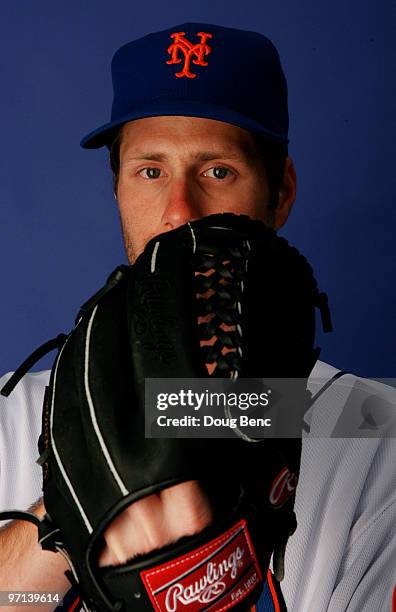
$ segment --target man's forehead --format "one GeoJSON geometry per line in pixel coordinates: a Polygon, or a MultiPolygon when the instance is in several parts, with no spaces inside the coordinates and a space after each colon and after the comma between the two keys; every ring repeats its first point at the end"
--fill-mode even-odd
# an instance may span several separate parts
{"type": "Polygon", "coordinates": [[[191,154],[203,160],[226,156],[230,159],[252,154],[256,149],[253,137],[251,133],[237,126],[227,123],[209,119],[196,117],[172,116],[160,116],[158,117],[149,117],[126,123],[122,129],[122,150],[129,155],[141,155],[149,152],[158,156],[165,155],[169,148],[173,146],[183,150],[189,150],[191,154]]]}

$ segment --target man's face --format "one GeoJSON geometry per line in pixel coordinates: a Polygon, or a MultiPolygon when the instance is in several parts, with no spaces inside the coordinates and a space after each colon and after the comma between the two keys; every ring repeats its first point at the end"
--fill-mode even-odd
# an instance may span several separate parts
{"type": "Polygon", "coordinates": [[[243,129],[218,121],[200,118],[162,116],[146,118],[127,123],[123,129],[120,151],[120,169],[117,196],[125,244],[129,262],[133,263],[150,239],[161,233],[174,229],[190,221],[212,214],[227,212],[246,215],[263,221],[270,226],[274,226],[274,214],[269,209],[269,189],[263,162],[258,158],[252,135],[243,129]]]}

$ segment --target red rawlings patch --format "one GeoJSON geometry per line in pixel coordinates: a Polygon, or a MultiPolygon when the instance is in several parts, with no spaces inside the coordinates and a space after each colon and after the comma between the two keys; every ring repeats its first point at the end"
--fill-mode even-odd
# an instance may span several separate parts
{"type": "Polygon", "coordinates": [[[212,612],[220,612],[228,609],[242,600],[263,580],[245,520],[241,520],[222,535],[191,552],[159,566],[141,572],[141,576],[155,610],[162,612],[173,612],[180,611],[197,612],[203,609],[212,612]]]}

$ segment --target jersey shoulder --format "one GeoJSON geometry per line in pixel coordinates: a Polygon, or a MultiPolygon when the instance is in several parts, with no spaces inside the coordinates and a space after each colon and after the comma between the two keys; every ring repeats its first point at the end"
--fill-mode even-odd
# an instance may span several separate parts
{"type": "Polygon", "coordinates": [[[369,438],[396,437],[396,389],[392,384],[392,380],[363,378],[347,372],[343,372],[326,363],[318,361],[313,370],[308,382],[308,387],[312,395],[312,402],[305,416],[311,436],[342,438],[369,438]]]}

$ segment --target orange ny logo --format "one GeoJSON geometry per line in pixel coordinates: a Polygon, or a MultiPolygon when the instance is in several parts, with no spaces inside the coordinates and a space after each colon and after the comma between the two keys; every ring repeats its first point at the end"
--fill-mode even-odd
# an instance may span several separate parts
{"type": "Polygon", "coordinates": [[[195,65],[207,66],[208,62],[205,61],[205,57],[211,52],[211,47],[205,42],[212,37],[212,34],[198,31],[197,36],[201,38],[199,43],[194,44],[185,38],[185,32],[179,32],[171,34],[171,38],[175,40],[168,48],[167,52],[171,55],[171,59],[166,62],[168,64],[178,64],[182,62],[182,60],[179,56],[179,52],[183,54],[184,58],[184,62],[183,69],[174,76],[181,77],[195,78],[197,75],[190,71],[191,60],[195,65]]]}

